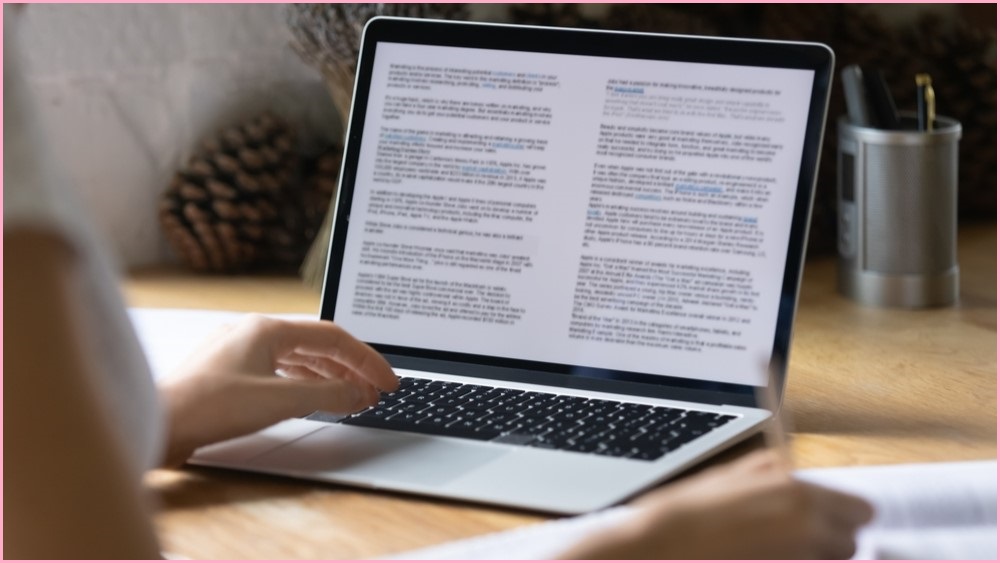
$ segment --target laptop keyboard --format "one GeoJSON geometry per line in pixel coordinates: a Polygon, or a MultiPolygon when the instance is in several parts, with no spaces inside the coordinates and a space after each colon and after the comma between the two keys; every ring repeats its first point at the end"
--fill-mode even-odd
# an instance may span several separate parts
{"type": "Polygon", "coordinates": [[[347,417],[335,419],[324,413],[316,413],[306,418],[324,420],[335,420],[343,424],[487,441],[651,461],[735,419],[733,415],[637,404],[477,385],[403,377],[398,390],[384,395],[378,405],[347,417]]]}

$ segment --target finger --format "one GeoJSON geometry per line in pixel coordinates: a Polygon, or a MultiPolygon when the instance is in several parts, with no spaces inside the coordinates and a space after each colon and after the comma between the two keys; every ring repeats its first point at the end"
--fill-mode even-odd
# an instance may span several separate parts
{"type": "Polygon", "coordinates": [[[305,366],[293,365],[287,365],[281,364],[276,372],[280,375],[287,378],[313,380],[320,379],[324,379],[326,378],[322,375],[305,366]]]}
{"type": "Polygon", "coordinates": [[[853,556],[857,548],[856,541],[857,527],[844,527],[818,517],[814,522],[815,530],[813,534],[813,553],[808,554],[810,558],[827,559],[847,559],[853,556]]]}
{"type": "Polygon", "coordinates": [[[737,480],[748,483],[756,483],[761,479],[777,479],[779,483],[782,477],[787,475],[779,456],[772,450],[764,449],[753,451],[741,457],[727,463],[714,466],[702,473],[707,478],[715,480],[722,479],[728,481],[737,480]]]}
{"type": "Polygon", "coordinates": [[[343,366],[327,359],[315,356],[305,356],[302,362],[307,365],[279,362],[279,369],[283,374],[293,378],[302,379],[345,379],[360,387],[366,388],[371,387],[378,395],[378,391],[369,382],[343,366]]]}
{"type": "Polygon", "coordinates": [[[350,369],[343,365],[323,356],[317,356],[297,353],[293,353],[278,360],[280,366],[295,366],[307,368],[320,376],[329,378],[344,377],[352,373],[350,369]]]}
{"type": "Polygon", "coordinates": [[[206,424],[200,425],[196,442],[200,445],[212,443],[251,433],[283,420],[307,415],[316,411],[323,411],[339,414],[348,414],[360,411],[377,403],[377,389],[367,384],[360,384],[344,379],[329,379],[318,377],[311,379],[272,377],[246,377],[241,374],[222,375],[208,388],[199,391],[213,394],[213,402],[219,405],[206,424]]]}
{"type": "Polygon", "coordinates": [[[264,378],[255,380],[255,385],[260,386],[261,392],[269,394],[271,400],[282,394],[287,398],[295,417],[319,410],[336,414],[348,414],[360,411],[376,404],[379,397],[378,390],[371,385],[345,379],[329,379],[321,377],[308,378],[297,377],[293,378],[264,378]]]}
{"type": "Polygon", "coordinates": [[[771,555],[772,557],[789,558],[804,560],[818,559],[823,560],[849,559],[854,553],[855,549],[854,534],[835,528],[817,514],[802,514],[784,530],[786,537],[780,552],[771,555]]]}
{"type": "Polygon", "coordinates": [[[760,449],[752,452],[735,461],[732,465],[734,470],[756,473],[761,472],[775,471],[784,468],[784,464],[780,455],[772,449],[760,449]]]}
{"type": "Polygon", "coordinates": [[[874,508],[869,502],[862,498],[849,494],[819,486],[813,486],[811,491],[817,504],[824,507],[826,516],[833,524],[843,528],[856,529],[872,520],[874,513],[874,508]]]}
{"type": "Polygon", "coordinates": [[[366,405],[375,405],[381,398],[379,391],[368,382],[352,372],[342,369],[342,373],[338,375],[330,372],[323,373],[306,366],[288,365],[281,368],[281,370],[285,376],[293,379],[308,380],[338,379],[347,384],[352,385],[361,391],[364,395],[364,401],[366,405]]]}
{"type": "Polygon", "coordinates": [[[773,460],[768,450],[759,450],[738,458],[733,461],[708,468],[696,474],[687,476],[682,479],[667,484],[637,498],[633,504],[637,506],[657,506],[677,496],[678,492],[691,495],[715,494],[719,489],[720,485],[724,483],[726,490],[732,490],[735,483],[741,486],[759,485],[759,479],[747,480],[746,477],[773,467],[773,460]]]}
{"type": "Polygon", "coordinates": [[[284,352],[282,356],[290,354],[309,355],[324,357],[343,366],[378,388],[392,390],[398,389],[398,379],[385,359],[372,348],[361,342],[333,323],[320,321],[285,322],[276,336],[276,347],[284,352]]]}
{"type": "Polygon", "coordinates": [[[840,559],[852,557],[856,548],[855,537],[860,527],[872,519],[873,511],[871,505],[865,500],[855,496],[798,480],[796,484],[805,493],[803,513],[811,513],[810,524],[815,552],[811,557],[826,559],[840,559]]]}
{"type": "MultiPolygon", "coordinates": [[[[316,409],[339,414],[347,414],[357,412],[377,404],[380,397],[378,389],[364,382],[352,381],[350,379],[334,380],[325,379],[312,385],[320,388],[312,393],[312,399],[318,402],[316,409]],[[354,403],[342,401],[343,389],[350,389],[349,395],[357,398],[354,403]]],[[[306,388],[304,392],[309,392],[313,389],[306,388]]]]}
{"type": "Polygon", "coordinates": [[[274,358],[280,359],[294,353],[321,356],[326,357],[348,368],[378,388],[391,391],[398,389],[398,379],[385,359],[371,347],[356,339],[336,324],[326,321],[278,321],[267,324],[274,358]]]}

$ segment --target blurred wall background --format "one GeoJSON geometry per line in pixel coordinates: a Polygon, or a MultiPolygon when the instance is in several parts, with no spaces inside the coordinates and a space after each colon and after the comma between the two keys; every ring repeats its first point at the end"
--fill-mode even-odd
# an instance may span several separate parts
{"type": "MultiPolygon", "coordinates": [[[[236,5],[59,5],[40,4],[17,9],[17,34],[23,59],[19,64],[39,105],[54,155],[127,267],[174,261],[160,232],[156,216],[157,200],[175,171],[205,137],[265,109],[273,110],[296,126],[305,149],[321,147],[339,137],[340,124],[319,73],[305,65],[290,48],[291,33],[285,23],[285,6],[260,4],[236,5]]],[[[929,11],[947,21],[958,9],[951,5],[881,5],[876,8],[886,20],[902,25],[929,11]]],[[[470,5],[471,19],[502,21],[508,13],[509,5],[470,5]]],[[[600,17],[609,7],[595,3],[579,8],[589,17],[600,17]]]]}
{"type": "Polygon", "coordinates": [[[303,144],[319,146],[332,139],[340,125],[319,74],[301,62],[288,46],[291,36],[286,27],[284,7],[280,5],[31,5],[15,11],[16,38],[22,58],[19,65],[39,108],[52,152],[127,267],[172,261],[156,218],[157,200],[174,173],[202,138],[265,109],[273,109],[298,127],[303,144]]]}

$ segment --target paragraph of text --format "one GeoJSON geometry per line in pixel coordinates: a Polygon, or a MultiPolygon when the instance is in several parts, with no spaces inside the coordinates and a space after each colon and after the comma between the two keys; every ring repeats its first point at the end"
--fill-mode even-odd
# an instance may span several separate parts
{"type": "Polygon", "coordinates": [[[416,192],[406,192],[386,190],[374,190],[370,197],[368,211],[371,215],[395,216],[413,219],[428,219],[447,222],[476,224],[483,220],[495,220],[522,223],[531,223],[538,214],[537,206],[533,203],[529,203],[455,196],[449,196],[416,192]]]}
{"type": "Polygon", "coordinates": [[[500,286],[395,275],[361,273],[358,277],[352,308],[353,315],[392,319],[398,319],[404,316],[414,316],[438,319],[458,320],[491,324],[511,325],[522,319],[525,310],[511,305],[511,297],[506,287],[500,286]]]}
{"type": "Polygon", "coordinates": [[[387,96],[383,110],[383,118],[388,121],[397,120],[408,115],[412,116],[438,118],[451,118],[505,123],[547,125],[551,124],[552,112],[551,107],[511,103],[488,103],[464,100],[428,98],[429,97],[387,96]]]}
{"type": "Polygon", "coordinates": [[[542,92],[549,88],[559,88],[558,76],[547,74],[510,72],[490,69],[476,69],[403,64],[391,64],[389,71],[387,86],[391,88],[422,90],[430,90],[434,87],[467,88],[531,92],[542,92]]]}
{"type": "Polygon", "coordinates": [[[595,163],[591,191],[593,196],[619,197],[643,201],[660,202],[675,202],[714,205],[722,205],[739,208],[763,209],[770,200],[775,178],[711,172],[697,172],[654,167],[607,165],[595,163]]]}
{"type": "Polygon", "coordinates": [[[586,247],[592,242],[643,246],[762,258],[763,252],[760,247],[764,239],[764,233],[758,226],[756,218],[731,214],[718,214],[692,211],[606,204],[592,202],[587,216],[584,238],[586,247]]]}
{"type": "Polygon", "coordinates": [[[421,270],[425,267],[445,267],[492,272],[521,274],[522,270],[533,267],[529,257],[504,253],[433,247],[425,245],[364,241],[362,245],[361,265],[412,270],[421,270]]]}
{"type": "Polygon", "coordinates": [[[776,154],[783,147],[765,136],[715,132],[663,129],[643,126],[609,125],[601,124],[597,150],[597,156],[644,158],[666,161],[673,161],[678,158],[701,158],[761,162],[771,162],[776,154]]]}

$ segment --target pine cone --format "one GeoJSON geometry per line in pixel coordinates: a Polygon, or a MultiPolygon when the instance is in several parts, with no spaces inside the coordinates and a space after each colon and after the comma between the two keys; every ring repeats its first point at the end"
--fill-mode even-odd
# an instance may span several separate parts
{"type": "Polygon", "coordinates": [[[344,148],[337,146],[329,149],[312,161],[308,166],[306,184],[307,196],[306,213],[308,222],[312,227],[310,234],[313,242],[302,263],[300,273],[307,285],[321,291],[326,271],[327,256],[332,232],[333,214],[333,199],[337,192],[339,174],[344,148]]]}
{"type": "MultiPolygon", "coordinates": [[[[167,240],[178,255],[188,266],[197,271],[238,272],[261,264],[292,259],[296,245],[303,246],[293,234],[297,226],[296,198],[293,197],[296,165],[293,136],[287,125],[267,113],[245,123],[225,130],[218,137],[207,140],[185,168],[176,173],[160,201],[159,218],[167,240]]],[[[304,252],[302,248],[297,251],[300,258],[304,252]]]]}
{"type": "MultiPolygon", "coordinates": [[[[337,191],[340,167],[342,162],[343,148],[339,145],[331,147],[316,157],[309,160],[305,166],[304,175],[304,223],[306,227],[305,235],[311,241],[316,239],[328,208],[332,206],[333,198],[337,191]]],[[[328,244],[327,240],[321,240],[318,244],[328,244]]]]}

